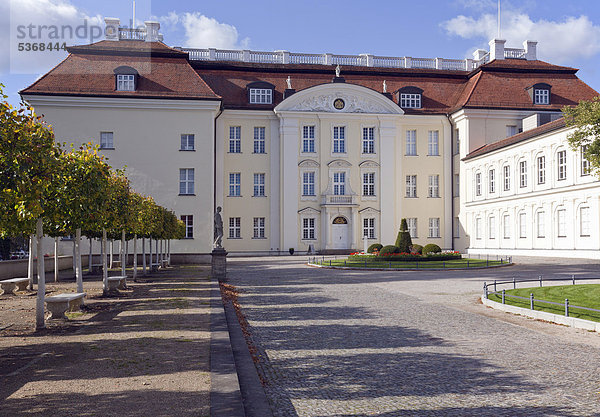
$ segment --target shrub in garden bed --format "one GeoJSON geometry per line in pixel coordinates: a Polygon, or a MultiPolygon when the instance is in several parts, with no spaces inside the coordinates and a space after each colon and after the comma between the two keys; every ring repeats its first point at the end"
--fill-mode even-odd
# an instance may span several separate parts
{"type": "Polygon", "coordinates": [[[391,254],[395,254],[400,253],[400,251],[398,247],[394,245],[387,245],[383,247],[382,247],[379,252],[379,256],[383,256],[391,254]]]}
{"type": "Polygon", "coordinates": [[[425,255],[421,255],[413,253],[393,253],[381,254],[379,255],[351,254],[348,258],[349,261],[356,261],[373,263],[390,262],[416,262],[439,261],[456,260],[461,259],[461,254],[457,252],[448,252],[425,255]]]}
{"type": "Polygon", "coordinates": [[[379,252],[383,247],[384,246],[379,243],[376,243],[372,244],[368,247],[367,252],[370,253],[379,252]]]}
{"type": "Polygon", "coordinates": [[[418,244],[413,244],[410,249],[410,252],[414,254],[422,254],[423,246],[418,244]]]}
{"type": "Polygon", "coordinates": [[[422,249],[422,254],[425,255],[432,253],[441,253],[441,249],[438,245],[434,244],[426,244],[422,249]]]}

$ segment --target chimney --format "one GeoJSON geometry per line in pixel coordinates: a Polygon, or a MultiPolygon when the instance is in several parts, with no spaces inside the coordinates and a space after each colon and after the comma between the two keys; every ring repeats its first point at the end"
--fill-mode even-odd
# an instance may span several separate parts
{"type": "Polygon", "coordinates": [[[504,55],[504,48],[506,41],[507,40],[496,39],[494,39],[489,42],[490,48],[490,61],[492,61],[496,59],[500,60],[505,58],[504,55]]]}
{"type": "Polygon", "coordinates": [[[119,40],[119,34],[120,18],[115,18],[105,17],[105,34],[106,40],[117,41],[119,40]]]}
{"type": "Polygon", "coordinates": [[[487,51],[483,49],[478,49],[473,52],[473,59],[476,61],[480,61],[487,53],[487,51]]]}
{"type": "Polygon", "coordinates": [[[522,44],[525,50],[525,56],[526,60],[537,60],[537,41],[526,41],[522,44]]]}
{"type": "Polygon", "coordinates": [[[146,36],[145,41],[148,42],[155,42],[159,41],[159,34],[160,24],[159,22],[151,21],[145,21],[146,29],[146,36]]]}

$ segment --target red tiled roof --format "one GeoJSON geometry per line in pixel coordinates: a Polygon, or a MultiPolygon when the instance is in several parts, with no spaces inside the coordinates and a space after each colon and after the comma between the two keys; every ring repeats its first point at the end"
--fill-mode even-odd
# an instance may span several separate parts
{"type": "Polygon", "coordinates": [[[140,41],[102,41],[95,44],[68,48],[71,52],[67,58],[48,73],[31,85],[20,92],[22,94],[51,95],[99,96],[138,98],[212,99],[217,100],[221,99],[193,69],[187,60],[187,54],[174,50],[159,42],[148,43],[140,41]],[[116,91],[115,69],[120,66],[129,66],[137,70],[139,75],[135,91],[116,91]],[[123,44],[125,49],[118,48],[115,44],[123,44]],[[117,48],[118,53],[112,53],[111,48],[117,48]]]}
{"type": "Polygon", "coordinates": [[[566,125],[564,117],[542,125],[538,127],[490,144],[485,145],[473,151],[464,157],[463,160],[468,160],[491,152],[500,149],[519,143],[538,136],[547,133],[566,127],[566,125]]]}

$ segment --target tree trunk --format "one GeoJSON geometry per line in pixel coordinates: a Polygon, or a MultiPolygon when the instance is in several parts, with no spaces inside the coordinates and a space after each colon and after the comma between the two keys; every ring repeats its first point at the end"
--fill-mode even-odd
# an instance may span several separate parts
{"type": "Polygon", "coordinates": [[[150,274],[152,271],[153,258],[152,243],[152,237],[150,237],[149,240],[149,258],[150,274]]]}
{"type": "Polygon", "coordinates": [[[109,243],[109,266],[107,266],[111,269],[112,269],[113,259],[114,243],[115,242],[111,239],[109,243]]]}
{"type": "Polygon", "coordinates": [[[160,255],[158,263],[162,268],[163,252],[163,239],[160,239],[160,255]]]}
{"type": "Polygon", "coordinates": [[[58,282],[59,269],[58,260],[58,244],[59,240],[57,236],[54,239],[54,282],[58,282]]]}
{"type": "Polygon", "coordinates": [[[102,239],[100,239],[101,246],[100,251],[101,256],[100,259],[100,264],[103,265],[106,259],[105,249],[106,249],[102,243],[102,239]]]}
{"type": "Polygon", "coordinates": [[[91,237],[89,239],[89,248],[88,267],[88,273],[91,274],[93,267],[93,254],[92,245],[93,241],[91,237]]]}
{"type": "Polygon", "coordinates": [[[155,240],[155,244],[156,260],[156,264],[159,265],[159,244],[158,240],[159,239],[155,240]]]}
{"type": "Polygon", "coordinates": [[[143,274],[145,277],[146,273],[146,267],[147,269],[146,260],[145,243],[145,239],[143,236],[142,241],[142,252],[143,258],[142,256],[143,266],[143,274]]]}
{"type": "MultiPolygon", "coordinates": [[[[103,290],[104,294],[108,294],[108,264],[106,256],[102,256],[103,285],[103,290]]],[[[105,229],[103,229],[102,234],[102,250],[103,254],[106,254],[106,246],[107,234],[105,229]]]]}
{"type": "Polygon", "coordinates": [[[45,274],[43,250],[42,244],[43,232],[43,226],[42,219],[38,218],[36,225],[37,255],[37,264],[38,286],[36,304],[36,330],[45,329],[44,304],[45,298],[45,274]]]}
{"type": "Polygon", "coordinates": [[[167,256],[168,262],[169,267],[171,264],[171,255],[170,244],[170,240],[168,240],[168,258],[167,256]]]}
{"type": "Polygon", "coordinates": [[[83,290],[82,264],[80,243],[81,241],[81,229],[77,227],[76,232],[75,240],[76,254],[76,278],[77,292],[81,293],[83,290]]]}
{"type": "Polygon", "coordinates": [[[76,272],[76,245],[74,237],[73,239],[73,243],[72,260],[72,268],[75,275],[76,272]]]}
{"type": "Polygon", "coordinates": [[[133,247],[133,280],[135,281],[137,277],[137,234],[134,234],[133,247]]]}
{"type": "Polygon", "coordinates": [[[125,247],[125,255],[126,265],[128,264],[129,252],[129,240],[126,240],[125,247]]]}
{"type": "Polygon", "coordinates": [[[120,248],[121,268],[121,275],[124,276],[126,275],[126,269],[125,248],[125,230],[122,230],[120,248]]]}
{"type": "Polygon", "coordinates": [[[33,273],[33,265],[34,257],[33,253],[34,245],[34,235],[30,235],[29,240],[29,250],[28,267],[29,289],[29,290],[33,291],[33,280],[34,282],[33,273]]]}

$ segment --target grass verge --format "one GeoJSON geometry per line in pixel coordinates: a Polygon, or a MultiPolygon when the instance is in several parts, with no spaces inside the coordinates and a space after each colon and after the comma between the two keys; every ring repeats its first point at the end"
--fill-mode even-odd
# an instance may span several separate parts
{"type": "Polygon", "coordinates": [[[317,261],[318,265],[328,266],[347,267],[369,269],[383,269],[432,269],[455,268],[467,269],[468,268],[477,268],[501,265],[508,263],[505,261],[486,260],[476,259],[464,259],[460,259],[441,261],[426,261],[420,262],[410,261],[406,262],[400,261],[384,261],[380,262],[374,261],[368,261],[365,265],[365,261],[359,261],[339,259],[333,260],[317,261]]]}

